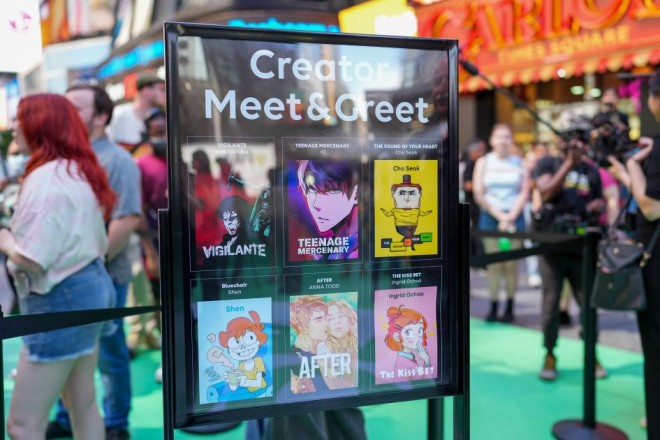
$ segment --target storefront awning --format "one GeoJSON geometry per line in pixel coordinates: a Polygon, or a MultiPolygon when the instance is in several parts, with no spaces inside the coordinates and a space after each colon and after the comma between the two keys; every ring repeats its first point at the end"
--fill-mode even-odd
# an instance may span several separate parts
{"type": "MultiPolygon", "coordinates": [[[[660,64],[660,47],[625,52],[621,52],[599,57],[593,57],[582,60],[572,60],[542,63],[536,66],[524,68],[516,71],[510,70],[487,72],[481,72],[496,84],[503,87],[577,77],[587,74],[613,72],[652,65],[660,64]]],[[[460,72],[460,93],[468,93],[491,88],[487,81],[478,76],[472,76],[465,72],[460,72]]]]}

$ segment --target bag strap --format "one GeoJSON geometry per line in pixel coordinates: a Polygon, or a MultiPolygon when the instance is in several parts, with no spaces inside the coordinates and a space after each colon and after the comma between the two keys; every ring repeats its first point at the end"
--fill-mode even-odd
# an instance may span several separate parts
{"type": "Polygon", "coordinates": [[[626,198],[626,199],[619,212],[614,222],[610,225],[609,229],[612,230],[616,230],[619,224],[621,224],[625,213],[628,212],[629,207],[633,198],[633,195],[631,191],[626,198]]]}

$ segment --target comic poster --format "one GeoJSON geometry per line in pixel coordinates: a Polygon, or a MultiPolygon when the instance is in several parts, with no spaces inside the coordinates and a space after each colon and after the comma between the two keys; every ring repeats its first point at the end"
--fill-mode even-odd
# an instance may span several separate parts
{"type": "MultiPolygon", "coordinates": [[[[376,385],[407,383],[427,379],[434,379],[438,377],[438,325],[436,317],[436,306],[437,286],[407,287],[378,290],[374,292],[375,378],[376,385]]],[[[401,281],[418,277],[415,273],[394,274],[401,281]]],[[[404,282],[400,285],[408,284],[404,282]]]]}
{"type": "Polygon", "coordinates": [[[273,211],[274,198],[271,191],[275,166],[274,140],[270,138],[222,137],[190,137],[189,142],[197,145],[193,151],[185,150],[190,156],[187,160],[189,164],[189,202],[192,223],[191,234],[192,266],[198,270],[213,270],[219,267],[248,268],[273,266],[275,254],[271,232],[274,228],[273,211]]]}
{"type": "Polygon", "coordinates": [[[359,149],[359,145],[348,140],[330,141],[325,140],[321,142],[313,139],[289,139],[286,146],[293,152],[286,162],[287,234],[287,260],[291,262],[314,261],[356,260],[360,259],[360,214],[361,198],[360,194],[361,170],[361,162],[352,156],[359,149]]]}
{"type": "Polygon", "coordinates": [[[361,284],[361,272],[352,272],[347,274],[309,274],[303,277],[289,276],[285,279],[286,290],[296,292],[288,297],[289,338],[287,364],[288,388],[289,394],[314,398],[352,389],[352,392],[357,392],[359,373],[358,368],[360,352],[359,345],[358,292],[356,288],[361,284]]]}
{"type": "Polygon", "coordinates": [[[389,257],[438,255],[438,217],[438,160],[429,160],[402,159],[400,160],[374,160],[374,186],[373,190],[374,206],[373,211],[375,258],[389,257]]]}
{"type": "MultiPolygon", "coordinates": [[[[271,298],[245,298],[197,302],[198,327],[199,403],[206,404],[273,397],[273,362],[272,309],[271,298]]],[[[238,290],[246,283],[234,282],[223,282],[230,291],[237,291],[228,286],[235,286],[238,290]]]]}

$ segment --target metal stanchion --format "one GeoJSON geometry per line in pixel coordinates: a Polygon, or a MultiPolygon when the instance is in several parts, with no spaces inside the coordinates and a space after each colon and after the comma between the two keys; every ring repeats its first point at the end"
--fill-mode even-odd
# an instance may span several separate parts
{"type": "Polygon", "coordinates": [[[555,438],[562,440],[627,440],[628,436],[623,432],[613,426],[596,422],[596,379],[595,375],[596,359],[596,354],[595,350],[596,342],[597,314],[595,309],[590,306],[590,298],[595,271],[597,255],[597,245],[600,233],[588,232],[584,237],[582,257],[582,286],[584,291],[582,309],[582,318],[584,341],[584,355],[583,418],[559,421],[553,426],[552,433],[555,438]]]}

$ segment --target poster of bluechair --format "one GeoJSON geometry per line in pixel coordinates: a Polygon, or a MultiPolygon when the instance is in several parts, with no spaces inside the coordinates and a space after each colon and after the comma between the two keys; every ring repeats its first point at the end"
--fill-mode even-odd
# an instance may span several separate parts
{"type": "Polygon", "coordinates": [[[162,264],[168,275],[163,291],[166,348],[164,363],[167,411],[177,427],[462,394],[461,322],[458,247],[457,124],[457,41],[241,29],[213,25],[165,23],[165,43],[168,120],[169,208],[160,229],[167,252],[162,264]]]}

